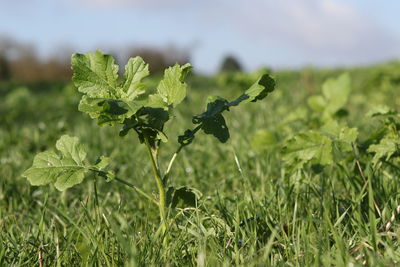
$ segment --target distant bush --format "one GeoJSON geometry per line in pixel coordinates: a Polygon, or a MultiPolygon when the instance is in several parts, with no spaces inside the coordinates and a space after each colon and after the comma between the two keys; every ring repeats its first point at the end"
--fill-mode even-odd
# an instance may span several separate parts
{"type": "Polygon", "coordinates": [[[161,73],[168,67],[172,66],[177,63],[182,65],[190,61],[190,56],[188,51],[184,49],[179,49],[174,47],[170,47],[165,49],[154,48],[150,47],[143,47],[141,48],[132,49],[128,54],[129,58],[130,57],[140,56],[143,60],[149,64],[149,70],[153,73],[161,73]]]}
{"type": "Polygon", "coordinates": [[[220,72],[237,72],[242,71],[242,67],[238,60],[233,56],[231,55],[227,55],[223,60],[220,68],[220,72]]]}

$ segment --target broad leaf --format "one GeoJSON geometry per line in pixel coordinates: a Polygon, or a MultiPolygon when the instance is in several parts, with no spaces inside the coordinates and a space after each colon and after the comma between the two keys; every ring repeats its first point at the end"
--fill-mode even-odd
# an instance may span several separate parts
{"type": "Polygon", "coordinates": [[[357,138],[359,133],[357,128],[351,128],[346,127],[342,128],[339,134],[338,140],[340,149],[344,152],[353,150],[352,149],[352,143],[354,143],[355,142],[357,138]]]}
{"type": "Polygon", "coordinates": [[[138,96],[145,92],[145,87],[141,80],[149,74],[148,65],[139,57],[131,58],[125,67],[124,82],[120,85],[118,82],[118,66],[114,64],[114,58],[110,55],[105,55],[98,51],[95,53],[87,53],[86,55],[78,54],[74,54],[71,61],[73,72],[74,72],[73,79],[75,85],[79,91],[85,94],[82,99],[79,105],[79,110],[88,114],[92,118],[97,119],[99,125],[113,125],[117,123],[123,123],[125,119],[130,117],[145,105],[146,101],[138,99],[138,96]]]}
{"type": "Polygon", "coordinates": [[[358,136],[358,132],[357,128],[350,128],[346,126],[340,126],[336,120],[329,119],[321,128],[321,133],[325,134],[327,137],[328,135],[340,150],[342,152],[348,152],[352,150],[352,143],[355,142],[358,136]]]}
{"type": "Polygon", "coordinates": [[[228,102],[228,106],[236,106],[242,103],[255,102],[264,98],[271,92],[273,91],[275,87],[275,83],[274,79],[267,74],[265,74],[258,78],[258,79],[250,88],[246,90],[244,94],[243,94],[235,100],[229,103],[228,102]]]}
{"type": "Polygon", "coordinates": [[[348,99],[351,90],[350,77],[348,73],[345,73],[335,79],[330,79],[325,82],[322,87],[322,91],[323,95],[326,99],[327,105],[325,109],[325,112],[332,115],[344,107],[348,99]]]}
{"type": "Polygon", "coordinates": [[[184,146],[189,144],[193,141],[195,133],[201,128],[206,134],[211,134],[217,138],[222,143],[226,142],[230,136],[229,131],[224,118],[222,114],[225,110],[229,110],[230,107],[237,106],[241,103],[255,102],[264,98],[271,92],[274,90],[275,82],[268,74],[264,74],[248,89],[239,97],[233,101],[230,102],[223,98],[219,97],[209,97],[207,100],[206,110],[202,113],[193,117],[192,122],[199,125],[195,130],[186,130],[184,134],[178,137],[178,142],[184,146]]]}
{"type": "Polygon", "coordinates": [[[86,156],[86,151],[80,143],[78,137],[71,137],[67,135],[63,135],[56,143],[56,148],[60,153],[58,154],[52,151],[48,151],[42,152],[36,155],[33,162],[33,166],[24,172],[22,176],[26,177],[32,185],[44,185],[52,183],[58,190],[62,191],[82,182],[85,174],[88,170],[88,168],[84,163],[86,156]]]}
{"type": "Polygon", "coordinates": [[[183,81],[191,69],[192,68],[190,64],[186,64],[182,66],[177,64],[172,67],[167,68],[164,73],[164,77],[157,87],[157,91],[166,105],[171,105],[175,106],[182,102],[182,101],[186,96],[186,92],[187,84],[183,81]]]}
{"type": "Polygon", "coordinates": [[[203,120],[212,118],[220,114],[225,110],[229,109],[229,102],[226,100],[220,97],[208,97],[207,102],[206,111],[199,115],[194,116],[192,121],[194,122],[192,123],[198,124],[202,122],[203,120]]]}
{"type": "Polygon", "coordinates": [[[169,206],[173,208],[177,208],[196,207],[197,200],[201,197],[201,193],[197,190],[192,188],[189,188],[184,186],[179,188],[169,187],[166,193],[166,198],[167,206],[169,206]]]}
{"type": "Polygon", "coordinates": [[[380,143],[369,146],[368,151],[368,152],[372,153],[376,153],[375,154],[372,161],[375,165],[381,158],[384,158],[384,160],[387,160],[400,149],[400,140],[399,136],[395,133],[394,132],[390,132],[382,139],[378,142],[380,143]]]}
{"type": "Polygon", "coordinates": [[[328,165],[333,163],[332,154],[332,143],[331,139],[320,134],[314,131],[310,131],[306,133],[301,133],[296,135],[288,140],[287,140],[282,152],[284,161],[285,161],[296,169],[303,167],[303,165],[310,162],[314,164],[324,165],[328,165]]]}
{"type": "Polygon", "coordinates": [[[139,95],[144,93],[146,89],[145,90],[145,85],[141,81],[142,79],[149,75],[148,64],[145,63],[141,57],[136,57],[134,58],[130,58],[128,62],[125,67],[125,81],[123,87],[124,91],[126,92],[129,99],[135,99],[139,95]]]}
{"type": "Polygon", "coordinates": [[[373,117],[380,116],[394,116],[399,115],[397,111],[387,106],[383,105],[379,106],[377,106],[371,109],[372,110],[367,113],[367,116],[373,117]]]}
{"type": "Polygon", "coordinates": [[[334,115],[347,114],[343,109],[348,100],[349,95],[351,91],[351,84],[350,77],[348,73],[344,73],[337,78],[332,78],[327,80],[322,86],[322,95],[315,95],[308,98],[307,102],[310,108],[315,111],[321,113],[323,119],[330,119],[334,115]]]}
{"type": "Polygon", "coordinates": [[[214,116],[213,117],[204,119],[202,122],[202,128],[204,132],[204,133],[213,135],[215,137],[222,143],[224,143],[228,140],[230,136],[229,131],[224,118],[222,114],[218,114],[214,116]]]}
{"type": "Polygon", "coordinates": [[[273,78],[266,74],[264,74],[247,90],[245,91],[244,95],[248,96],[248,98],[243,101],[243,103],[252,102],[256,102],[256,101],[264,99],[267,95],[273,91],[275,87],[275,82],[273,78]]]}
{"type": "Polygon", "coordinates": [[[125,101],[113,99],[95,98],[88,98],[87,96],[83,96],[79,105],[78,109],[83,112],[87,113],[91,118],[98,120],[98,125],[112,125],[116,123],[123,123],[125,119],[131,116],[137,112],[144,105],[143,101],[125,101]]]}
{"type": "Polygon", "coordinates": [[[312,96],[307,99],[307,103],[309,107],[313,110],[317,112],[323,112],[326,107],[327,104],[325,98],[321,95],[316,95],[312,96]]]}
{"type": "Polygon", "coordinates": [[[85,55],[81,54],[73,54],[71,61],[72,69],[74,73],[72,79],[79,91],[86,94],[90,97],[108,97],[112,98],[112,96],[115,92],[117,87],[118,71],[118,66],[114,62],[114,58],[110,55],[105,55],[99,50],[94,53],[90,52],[85,55]]]}

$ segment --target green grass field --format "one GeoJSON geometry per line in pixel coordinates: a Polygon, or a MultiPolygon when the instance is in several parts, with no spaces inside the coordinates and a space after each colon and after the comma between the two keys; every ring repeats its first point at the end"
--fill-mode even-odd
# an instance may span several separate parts
{"type": "MultiPolygon", "coordinates": [[[[276,80],[276,90],[258,103],[237,107],[226,114],[231,136],[226,144],[221,144],[215,138],[202,134],[180,153],[170,177],[175,186],[190,186],[202,193],[195,207],[170,209],[169,216],[173,222],[168,229],[168,246],[163,248],[162,242],[154,235],[159,226],[158,209],[128,187],[114,181],[107,183],[101,178],[88,175],[83,183],[61,193],[51,185],[38,187],[32,186],[20,174],[32,165],[34,154],[54,147],[56,140],[63,134],[77,136],[88,149],[88,159],[94,163],[96,154],[111,156],[111,167],[117,175],[155,196],[155,183],[145,147],[138,142],[133,131],[123,138],[118,137],[118,127],[100,127],[77,108],[81,96],[71,84],[21,84],[9,82],[0,85],[0,266],[333,266],[397,266],[400,261],[399,235],[400,199],[400,114],[400,64],[394,62],[372,67],[330,70],[306,69],[298,71],[282,71],[270,73],[276,80]],[[343,73],[348,73],[351,89],[338,105],[334,92],[341,90],[338,83],[333,83],[333,97],[320,96],[324,82],[331,78],[336,79],[343,73]],[[342,134],[352,128],[358,135],[346,143],[342,134]],[[337,107],[327,115],[325,107],[337,107]]],[[[176,136],[191,126],[191,116],[202,112],[207,95],[217,95],[233,100],[255,80],[249,73],[223,76],[205,77],[193,75],[188,78],[188,97],[177,109],[174,120],[169,122],[167,136],[176,136]]],[[[177,140],[170,140],[159,157],[164,163],[178,147],[177,140]]],[[[151,79],[146,82],[153,87],[156,83],[151,79]]]]}

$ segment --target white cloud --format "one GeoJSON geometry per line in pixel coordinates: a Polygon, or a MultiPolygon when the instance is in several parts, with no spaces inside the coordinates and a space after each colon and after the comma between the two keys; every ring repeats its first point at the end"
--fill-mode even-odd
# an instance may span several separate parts
{"type": "Polygon", "coordinates": [[[274,61],[297,65],[310,63],[321,65],[369,63],[400,56],[400,36],[395,32],[381,26],[373,15],[363,13],[360,8],[361,4],[353,5],[345,0],[197,0],[74,0],[92,9],[97,7],[111,9],[142,9],[146,11],[145,16],[150,20],[162,14],[165,24],[160,24],[154,31],[159,30],[173,39],[178,33],[175,26],[185,22],[191,33],[180,31],[178,35],[194,36],[208,47],[218,46],[220,50],[238,51],[243,58],[248,58],[250,53],[255,60],[267,62],[274,61]],[[250,47],[254,47],[254,51],[243,51],[250,47]],[[238,43],[232,44],[235,37],[238,43]],[[174,27],[165,27],[174,23],[174,27]],[[241,44],[247,48],[240,47],[241,44]]]}
{"type": "Polygon", "coordinates": [[[278,1],[268,0],[253,0],[251,5],[246,1],[238,1],[239,7],[231,22],[239,29],[244,36],[248,36],[260,42],[268,43],[272,42],[281,44],[287,48],[296,50],[307,54],[316,59],[323,56],[319,61],[327,61],[331,62],[338,61],[358,62],[362,63],[375,60],[380,60],[395,55],[400,55],[400,45],[399,38],[383,29],[372,19],[358,11],[354,6],[337,0],[282,0],[278,1]]]}

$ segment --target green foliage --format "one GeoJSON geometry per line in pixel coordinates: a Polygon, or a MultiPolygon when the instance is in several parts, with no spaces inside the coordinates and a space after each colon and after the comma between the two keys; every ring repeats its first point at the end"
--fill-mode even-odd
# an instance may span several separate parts
{"type": "Polygon", "coordinates": [[[391,157],[396,156],[400,156],[400,137],[399,133],[400,125],[400,114],[395,110],[385,106],[380,106],[370,111],[368,115],[372,117],[377,117],[382,119],[384,126],[382,129],[384,133],[381,137],[376,144],[370,145],[367,151],[374,154],[372,161],[375,165],[381,160],[388,161],[391,157]]]}
{"type": "Polygon", "coordinates": [[[79,54],[72,55],[71,64],[74,72],[73,79],[74,83],[80,92],[84,94],[79,105],[79,110],[88,114],[92,118],[97,119],[99,125],[113,125],[117,123],[123,123],[125,119],[133,115],[142,107],[142,103],[134,100],[146,90],[144,84],[140,81],[149,74],[147,64],[144,63],[142,59],[138,57],[130,59],[125,67],[125,80],[121,83],[118,82],[118,67],[114,62],[112,55],[105,55],[99,51],[85,55],[79,54]]]}
{"type": "Polygon", "coordinates": [[[190,64],[186,64],[182,66],[177,65],[167,68],[165,71],[163,80],[158,84],[157,91],[158,95],[155,97],[160,97],[166,106],[172,105],[174,107],[183,101],[186,96],[186,91],[187,85],[184,81],[186,77],[192,68],[190,64]]]}
{"type": "Polygon", "coordinates": [[[171,187],[169,187],[166,193],[166,200],[167,206],[169,206],[172,208],[178,208],[195,207],[199,204],[197,202],[200,198],[202,194],[197,190],[192,188],[189,188],[185,186],[177,188],[171,187]]]}
{"type": "Polygon", "coordinates": [[[326,119],[332,117],[344,107],[348,100],[349,95],[351,91],[351,86],[350,77],[348,73],[340,75],[337,79],[330,79],[325,82],[322,86],[322,95],[315,95],[308,98],[308,104],[311,109],[317,112],[322,113],[322,118],[326,119]]]}
{"type": "Polygon", "coordinates": [[[373,160],[375,164],[382,158],[385,160],[389,160],[392,155],[399,151],[400,145],[400,139],[397,133],[391,133],[386,135],[385,136],[385,137],[381,139],[379,143],[377,144],[372,145],[368,148],[368,152],[375,153],[373,160]]]}
{"type": "Polygon", "coordinates": [[[122,125],[119,136],[126,136],[131,129],[137,133],[140,142],[146,145],[149,157],[158,191],[158,199],[154,197],[128,182],[104,170],[110,163],[110,158],[102,156],[93,166],[85,162],[86,152],[77,138],[64,135],[57,141],[56,148],[60,151],[61,156],[51,151],[39,153],[34,159],[33,166],[24,172],[23,176],[27,177],[32,185],[43,185],[51,183],[60,191],[64,190],[82,182],[86,173],[91,171],[108,181],[115,180],[133,189],[159,208],[160,222],[160,229],[155,233],[156,237],[161,239],[165,250],[168,244],[167,230],[172,221],[168,216],[172,216],[175,208],[197,207],[197,201],[201,194],[197,190],[186,187],[175,188],[168,185],[168,177],[176,157],[182,148],[192,142],[195,133],[201,128],[206,134],[212,134],[222,142],[226,142],[229,137],[229,132],[222,113],[241,103],[255,102],[264,98],[274,90],[275,83],[273,79],[267,75],[260,76],[257,81],[238,98],[231,102],[219,97],[208,98],[206,111],[199,115],[193,117],[193,123],[199,125],[193,130],[187,130],[184,135],[177,138],[180,146],[170,160],[166,172],[162,173],[159,161],[159,150],[162,142],[167,142],[168,138],[164,132],[165,123],[171,118],[174,108],[185,99],[187,86],[184,80],[192,69],[190,63],[182,66],[177,64],[165,70],[163,79],[159,82],[155,91],[148,90],[142,80],[149,75],[148,66],[140,57],[131,58],[126,65],[124,77],[118,77],[118,68],[112,56],[96,51],[95,53],[79,54],[73,54],[71,60],[74,84],[83,95],[79,105],[79,110],[87,114],[92,118],[97,120],[98,125],[122,125]]]}
{"type": "Polygon", "coordinates": [[[286,140],[282,150],[283,160],[294,170],[304,168],[305,164],[310,163],[313,165],[319,165],[324,166],[331,165],[335,162],[339,162],[344,152],[352,152],[352,145],[356,140],[358,136],[358,130],[355,128],[349,128],[346,126],[340,126],[335,120],[330,120],[319,129],[319,131],[311,130],[307,132],[298,134],[286,140]]]}
{"type": "Polygon", "coordinates": [[[181,145],[186,146],[192,142],[197,131],[201,128],[206,134],[210,134],[217,138],[222,143],[226,142],[230,136],[229,131],[222,113],[229,110],[232,107],[237,106],[242,103],[257,102],[255,101],[261,100],[274,90],[275,86],[275,82],[268,74],[264,74],[248,89],[240,96],[231,102],[221,97],[208,97],[206,110],[202,113],[193,117],[192,122],[198,125],[194,130],[186,130],[183,135],[179,136],[178,141],[181,145]]]}
{"type": "MultiPolygon", "coordinates": [[[[269,100],[222,113],[231,133],[229,145],[217,145],[212,138],[199,138],[177,156],[165,184],[168,247],[164,247],[160,228],[157,222],[159,196],[154,181],[149,180],[152,169],[145,158],[146,146],[139,143],[132,130],[125,138],[117,138],[118,130],[110,127],[99,128],[75,108],[81,94],[70,84],[31,85],[7,84],[0,85],[0,249],[0,266],[53,266],[243,266],[349,266],[396,266],[400,260],[399,251],[400,160],[399,149],[389,157],[385,154],[374,163],[375,152],[368,152],[368,148],[379,144],[388,136],[396,137],[399,127],[398,107],[400,103],[398,76],[398,67],[390,65],[347,69],[351,78],[352,90],[348,98],[348,113],[347,117],[322,118],[322,113],[310,111],[305,99],[316,92],[327,79],[338,77],[343,70],[320,70],[280,71],[273,73],[280,90],[267,96],[269,100]],[[27,186],[29,181],[20,178],[21,172],[32,165],[33,154],[52,149],[58,137],[66,134],[77,136],[88,149],[84,165],[94,164],[104,172],[111,167],[116,173],[111,183],[107,183],[100,172],[86,172],[84,183],[61,193],[52,185],[47,187],[27,186]],[[285,140],[310,131],[331,140],[333,163],[324,167],[314,163],[313,158],[293,173],[278,151],[287,144],[285,140]],[[374,71],[385,75],[379,83],[370,83],[374,71]],[[110,167],[103,168],[108,159],[96,161],[96,155],[110,155],[110,167]],[[140,193],[135,185],[140,185],[143,192],[149,192],[150,202],[140,193]],[[179,191],[173,202],[170,192],[179,191]],[[204,193],[200,197],[192,186],[204,193]],[[260,142],[253,145],[256,135],[260,142]],[[270,135],[277,143],[269,142],[270,135]],[[261,134],[266,128],[270,134],[261,134]]],[[[200,114],[205,95],[220,95],[231,101],[239,89],[249,88],[258,77],[253,78],[245,87],[233,82],[229,87],[218,88],[218,78],[193,75],[187,78],[189,101],[183,101],[172,114],[165,110],[170,121],[165,126],[170,139],[175,141],[176,133],[190,126],[184,118],[190,119],[190,114],[200,114]]],[[[176,142],[160,143],[159,168],[163,175],[169,167],[168,155],[176,150],[176,142]]],[[[137,102],[156,92],[159,79],[149,76],[143,80],[149,90],[138,96],[137,102]]],[[[118,80],[121,87],[125,78],[121,76],[118,80]]],[[[62,153],[54,148],[58,157],[63,157],[62,153]]]]}
{"type": "Polygon", "coordinates": [[[237,59],[234,56],[230,55],[224,58],[220,68],[220,72],[240,72],[242,69],[241,65],[237,59]]]}
{"type": "Polygon", "coordinates": [[[307,104],[314,112],[313,116],[309,119],[305,110],[299,109],[295,112],[288,115],[285,120],[285,123],[291,123],[299,119],[309,121],[311,130],[299,132],[293,136],[289,136],[284,143],[282,150],[283,161],[289,166],[291,171],[295,171],[305,167],[306,164],[322,167],[334,164],[342,160],[345,153],[353,151],[353,145],[356,141],[359,134],[357,128],[350,128],[345,125],[341,125],[336,119],[347,112],[344,108],[349,98],[351,90],[350,83],[350,76],[347,72],[334,79],[330,78],[322,84],[322,94],[310,96],[307,100],[307,104]]]}
{"type": "Polygon", "coordinates": [[[148,66],[140,57],[131,58],[125,67],[125,72],[123,81],[119,81],[117,73],[118,71],[118,66],[114,64],[114,60],[111,55],[105,55],[98,51],[95,53],[89,53],[85,55],[75,53],[72,57],[72,68],[74,72],[73,80],[79,91],[85,94],[82,98],[79,106],[79,110],[89,114],[91,118],[97,119],[99,125],[109,125],[122,124],[120,136],[124,136],[128,133],[130,129],[134,129],[138,134],[141,142],[145,142],[146,137],[153,147],[157,147],[160,140],[167,141],[167,137],[163,131],[164,125],[169,119],[169,113],[173,107],[176,107],[185,98],[187,85],[184,80],[192,68],[189,63],[182,66],[176,65],[165,70],[164,77],[160,82],[157,87],[156,93],[151,94],[141,80],[149,75],[148,66]]]}
{"type": "Polygon", "coordinates": [[[332,154],[332,142],[330,138],[323,136],[317,132],[309,131],[310,132],[297,134],[297,135],[287,141],[285,146],[283,149],[283,158],[286,162],[292,166],[297,169],[302,168],[305,163],[312,162],[313,164],[328,165],[333,163],[332,154]]]}
{"type": "MultiPolygon", "coordinates": [[[[87,152],[77,137],[72,137],[64,134],[56,143],[56,148],[60,153],[58,154],[52,151],[45,151],[40,153],[35,156],[32,167],[26,170],[22,175],[27,178],[30,183],[37,186],[42,185],[46,185],[52,183],[58,190],[63,191],[73,186],[82,182],[86,173],[90,170],[102,171],[109,163],[109,159],[104,157],[101,158],[100,162],[93,166],[89,165],[85,162],[87,152]]],[[[112,173],[108,173],[107,177],[112,177],[112,173]]]]}

